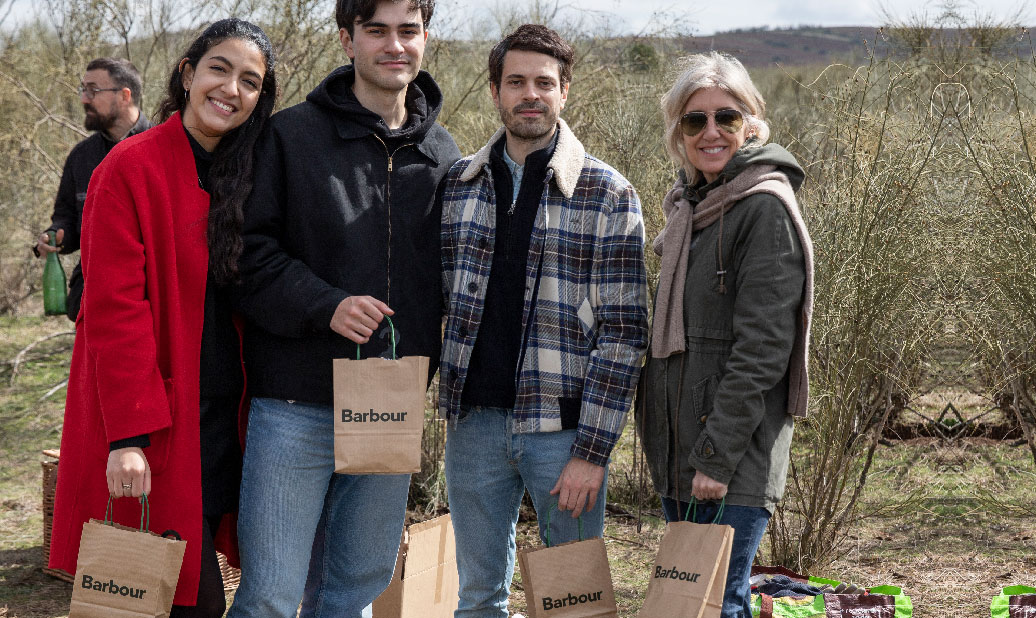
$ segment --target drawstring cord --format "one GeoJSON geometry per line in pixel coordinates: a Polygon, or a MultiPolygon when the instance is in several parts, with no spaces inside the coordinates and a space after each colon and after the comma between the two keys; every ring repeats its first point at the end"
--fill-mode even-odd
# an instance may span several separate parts
{"type": "Polygon", "coordinates": [[[718,288],[719,293],[725,295],[727,291],[725,284],[725,279],[726,271],[724,267],[722,246],[723,238],[723,224],[726,207],[721,207],[720,211],[718,239],[716,247],[718,268],[717,273],[719,283],[718,288]]]}

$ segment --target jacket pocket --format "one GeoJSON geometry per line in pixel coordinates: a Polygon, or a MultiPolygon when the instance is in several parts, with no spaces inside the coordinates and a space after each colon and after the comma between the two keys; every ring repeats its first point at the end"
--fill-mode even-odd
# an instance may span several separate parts
{"type": "Polygon", "coordinates": [[[719,378],[719,374],[714,374],[700,380],[691,387],[691,409],[693,413],[693,418],[699,427],[703,427],[712,411],[719,378]]]}
{"type": "Polygon", "coordinates": [[[685,341],[689,352],[696,354],[729,355],[735,342],[735,338],[732,331],[725,328],[710,328],[698,326],[687,326],[685,332],[685,341]]]}
{"type": "Polygon", "coordinates": [[[686,464],[692,455],[700,459],[706,459],[714,453],[714,446],[710,447],[711,453],[707,456],[703,455],[703,442],[709,440],[707,432],[707,420],[713,409],[715,395],[720,377],[718,372],[699,379],[692,384],[684,384],[680,412],[679,439],[679,451],[677,455],[682,465],[686,464]]]}
{"type": "Polygon", "coordinates": [[[143,450],[153,475],[160,472],[166,468],[174,430],[176,423],[175,392],[173,379],[164,379],[163,384],[170,412],[171,422],[170,427],[149,433],[150,445],[143,450]]]}

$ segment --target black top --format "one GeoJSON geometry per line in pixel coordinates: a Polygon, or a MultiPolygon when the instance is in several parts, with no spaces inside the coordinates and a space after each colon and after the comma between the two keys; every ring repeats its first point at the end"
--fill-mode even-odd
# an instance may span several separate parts
{"type": "Polygon", "coordinates": [[[470,360],[469,368],[461,399],[462,404],[512,408],[515,402],[517,365],[520,356],[528,255],[533,227],[544,189],[548,164],[554,152],[557,140],[556,135],[548,146],[527,156],[517,199],[512,214],[508,212],[512,205],[513,188],[511,172],[503,157],[506,137],[499,139],[491,151],[490,161],[496,199],[496,229],[494,251],[482,318],[470,360]]]}
{"type": "MultiPolygon", "coordinates": [[[[200,361],[200,393],[202,398],[227,397],[238,397],[244,388],[240,355],[240,342],[232,318],[233,302],[227,288],[216,283],[210,275],[206,283],[205,306],[200,361]]],[[[199,187],[207,191],[211,190],[210,172],[214,155],[207,151],[185,130],[193,152],[198,176],[199,187]]]]}
{"type": "MultiPolygon", "coordinates": [[[[98,131],[80,142],[71,150],[65,162],[55,202],[51,225],[46,231],[64,230],[61,253],[65,254],[73,252],[80,248],[83,207],[85,202],[89,180],[94,170],[116,143],[105,131],[98,131]]],[[[69,288],[67,302],[67,316],[75,322],[79,310],[83,287],[81,265],[77,263],[69,279],[69,288]]],[[[141,111],[135,125],[131,128],[126,137],[130,137],[153,126],[141,111]]]]}
{"type": "MultiPolygon", "coordinates": [[[[232,320],[232,301],[226,287],[217,285],[210,276],[206,284],[203,327],[200,357],[200,382],[199,425],[203,514],[216,515],[237,510],[242,455],[238,438],[237,418],[241,395],[244,387],[239,338],[232,320]]],[[[194,156],[200,189],[210,190],[210,173],[213,157],[185,130],[194,156]]],[[[110,443],[110,450],[135,446],[143,448],[150,445],[149,435],[145,434],[110,443]]]]}
{"type": "MultiPolygon", "coordinates": [[[[331,316],[342,300],[351,295],[368,295],[387,303],[395,312],[399,355],[428,355],[431,373],[437,368],[441,343],[442,305],[441,262],[439,250],[440,211],[436,209],[436,186],[460,154],[452,138],[435,120],[441,107],[442,93],[424,70],[408,87],[406,99],[408,118],[401,129],[390,131],[381,118],[361,105],[351,91],[355,72],[350,65],[333,71],[302,103],[274,114],[257,147],[254,188],[245,206],[244,247],[240,268],[244,290],[239,308],[248,321],[244,341],[250,395],[330,405],[332,401],[332,358],[356,358],[356,345],[330,329],[331,316]]],[[[391,354],[387,320],[362,348],[363,358],[391,354]]]]}
{"type": "MultiPolygon", "coordinates": [[[[243,373],[240,354],[240,341],[232,319],[233,302],[226,287],[218,284],[212,279],[210,270],[206,288],[200,360],[200,398],[199,407],[202,496],[203,514],[216,515],[236,510],[239,493],[242,455],[239,442],[237,421],[241,394],[244,387],[243,373]]],[[[211,193],[211,169],[214,155],[206,150],[185,130],[193,152],[200,188],[211,193]]]]}

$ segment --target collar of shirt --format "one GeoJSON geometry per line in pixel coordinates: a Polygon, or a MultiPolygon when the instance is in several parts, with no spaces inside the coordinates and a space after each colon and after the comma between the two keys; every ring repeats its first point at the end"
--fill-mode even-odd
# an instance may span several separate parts
{"type": "Polygon", "coordinates": [[[511,204],[516,203],[520,189],[524,171],[524,166],[518,164],[510,158],[505,145],[502,151],[502,157],[510,172],[512,177],[512,195],[511,204]]]}

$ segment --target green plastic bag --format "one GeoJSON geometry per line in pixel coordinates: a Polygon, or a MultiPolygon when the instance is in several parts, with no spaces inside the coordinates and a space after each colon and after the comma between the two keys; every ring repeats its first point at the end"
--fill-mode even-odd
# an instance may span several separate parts
{"type": "MultiPolygon", "coordinates": [[[[773,618],[826,618],[826,604],[823,595],[814,597],[807,597],[797,600],[787,597],[773,599],[773,618]]],[[[891,596],[894,600],[895,608],[895,618],[913,618],[913,608],[911,598],[904,594],[901,588],[894,586],[877,586],[867,589],[870,594],[891,596]]],[[[810,576],[806,578],[809,584],[819,587],[826,585],[836,587],[843,582],[836,580],[810,576]]],[[[762,600],[759,594],[752,594],[752,615],[756,618],[761,614],[762,600]]],[[[1005,614],[1001,616],[994,615],[993,618],[1017,618],[1005,614]]],[[[1036,618],[1036,613],[1031,617],[1036,618]]]]}
{"type": "Polygon", "coordinates": [[[1028,618],[1036,616],[1036,596],[1026,597],[1028,595],[1036,595],[1036,588],[1020,585],[1003,587],[1001,593],[993,598],[990,607],[990,618],[1028,618]],[[1011,602],[1014,596],[1014,603],[1011,602]]]}
{"type": "MultiPolygon", "coordinates": [[[[824,618],[826,613],[824,598],[822,595],[814,597],[804,597],[800,599],[796,599],[789,597],[773,598],[773,617],[778,618],[824,618]]],[[[752,615],[757,618],[760,614],[762,601],[760,594],[752,594],[751,598],[752,608],[752,615]]]]}

